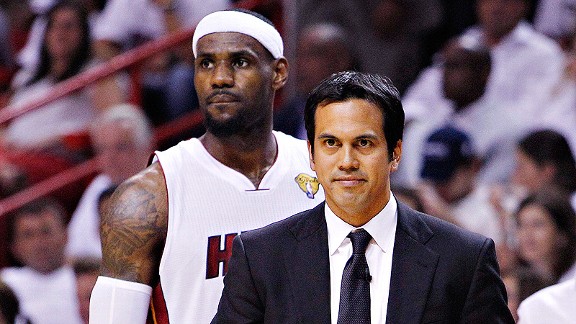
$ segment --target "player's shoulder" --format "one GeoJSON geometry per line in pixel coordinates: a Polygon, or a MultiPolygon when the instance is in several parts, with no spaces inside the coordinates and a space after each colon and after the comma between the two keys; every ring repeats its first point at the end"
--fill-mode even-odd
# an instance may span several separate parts
{"type": "Polygon", "coordinates": [[[120,184],[119,189],[122,188],[121,192],[129,193],[140,192],[148,192],[153,193],[165,191],[165,181],[163,168],[159,162],[153,162],[153,163],[133,176],[129,178],[120,184]]]}
{"type": "Polygon", "coordinates": [[[106,207],[106,215],[113,218],[132,217],[138,213],[142,213],[142,217],[147,216],[150,211],[149,208],[153,208],[155,217],[167,215],[167,193],[164,175],[161,165],[157,162],[155,162],[135,175],[129,178],[120,184],[111,197],[106,207]]]}
{"type": "Polygon", "coordinates": [[[272,131],[277,141],[279,153],[283,158],[302,160],[304,162],[308,163],[309,159],[308,146],[306,140],[299,139],[290,135],[283,133],[279,131],[272,131]]]}
{"type": "Polygon", "coordinates": [[[279,146],[284,146],[292,148],[303,149],[303,148],[307,150],[307,141],[302,139],[300,139],[284,133],[280,131],[273,131],[274,136],[275,136],[279,146]]]}

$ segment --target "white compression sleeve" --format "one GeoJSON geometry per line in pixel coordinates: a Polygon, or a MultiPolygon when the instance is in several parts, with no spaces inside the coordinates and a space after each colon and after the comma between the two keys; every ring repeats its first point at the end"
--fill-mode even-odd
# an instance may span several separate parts
{"type": "Polygon", "coordinates": [[[145,323],[147,316],[152,292],[152,288],[147,285],[103,276],[99,276],[92,292],[90,301],[89,324],[145,323]]]}

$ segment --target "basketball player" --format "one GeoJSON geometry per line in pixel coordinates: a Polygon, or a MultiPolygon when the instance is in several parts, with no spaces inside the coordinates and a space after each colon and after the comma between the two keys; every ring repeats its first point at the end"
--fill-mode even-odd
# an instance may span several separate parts
{"type": "Polygon", "coordinates": [[[201,138],[185,141],[163,152],[156,152],[156,161],[146,169],[122,184],[111,198],[101,224],[103,251],[103,269],[91,296],[90,323],[145,323],[152,295],[152,312],[158,322],[185,323],[208,323],[216,312],[231,251],[232,240],[240,232],[260,227],[316,205],[325,198],[310,167],[306,143],[281,133],[271,131],[274,93],[286,83],[288,65],[283,55],[283,43],[278,31],[264,18],[248,11],[220,11],[207,16],[198,24],[193,39],[195,59],[195,83],[207,131],[201,138]]]}

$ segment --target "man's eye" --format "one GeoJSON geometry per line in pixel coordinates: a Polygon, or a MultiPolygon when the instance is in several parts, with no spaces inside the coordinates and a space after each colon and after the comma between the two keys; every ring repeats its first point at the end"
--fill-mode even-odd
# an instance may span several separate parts
{"type": "Polygon", "coordinates": [[[371,145],[371,142],[369,140],[365,139],[361,139],[361,141],[360,139],[358,143],[359,145],[359,146],[363,147],[367,147],[371,145]]]}
{"type": "Polygon", "coordinates": [[[336,141],[333,139],[327,139],[325,142],[327,146],[331,147],[336,145],[336,141]]]}
{"type": "Polygon", "coordinates": [[[237,59],[234,63],[235,66],[240,67],[244,67],[248,66],[248,60],[244,59],[237,59]]]}
{"type": "Polygon", "coordinates": [[[200,67],[205,68],[210,68],[212,66],[212,62],[209,60],[205,59],[201,61],[200,62],[200,67]]]}

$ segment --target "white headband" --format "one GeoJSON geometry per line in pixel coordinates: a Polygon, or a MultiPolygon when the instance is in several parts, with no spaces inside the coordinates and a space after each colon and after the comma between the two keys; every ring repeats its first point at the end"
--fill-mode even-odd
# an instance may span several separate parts
{"type": "Polygon", "coordinates": [[[278,31],[272,26],[266,22],[250,14],[237,11],[217,11],[206,16],[199,22],[195,30],[193,38],[193,48],[194,56],[197,57],[197,43],[200,38],[208,34],[223,32],[235,32],[244,34],[252,37],[261,43],[272,55],[276,59],[283,56],[283,44],[282,39],[278,31]]]}

